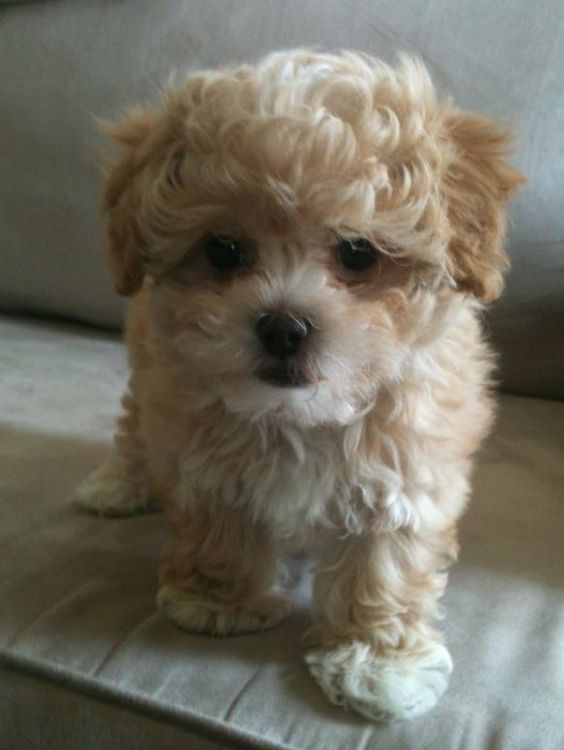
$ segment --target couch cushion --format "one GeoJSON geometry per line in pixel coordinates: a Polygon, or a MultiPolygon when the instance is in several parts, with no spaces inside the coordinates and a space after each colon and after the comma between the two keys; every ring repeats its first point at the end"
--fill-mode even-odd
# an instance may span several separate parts
{"type": "Polygon", "coordinates": [[[2,255],[0,305],[5,309],[20,309],[60,314],[110,326],[120,325],[123,307],[110,288],[100,250],[102,225],[96,215],[99,181],[95,164],[102,140],[95,127],[94,116],[111,117],[136,98],[155,100],[172,67],[190,70],[255,58],[275,48],[316,44],[330,49],[355,48],[392,60],[398,48],[419,52],[429,65],[442,91],[453,95],[459,104],[504,119],[518,130],[516,163],[529,175],[529,185],[514,205],[511,244],[513,263],[507,295],[492,316],[492,333],[504,352],[502,372],[505,389],[548,397],[564,397],[564,214],[561,210],[564,48],[564,4],[559,0],[513,0],[509,3],[411,0],[392,1],[343,0],[238,0],[235,13],[230,0],[177,0],[139,5],[138,0],[120,2],[62,0],[0,10],[0,88],[2,92],[0,140],[3,176],[0,186],[0,244],[2,255]]]}
{"type": "Polygon", "coordinates": [[[436,749],[561,750],[564,745],[564,633],[563,498],[564,404],[516,397],[503,397],[497,430],[482,453],[476,474],[474,499],[462,525],[462,558],[452,573],[446,601],[446,636],[456,664],[452,685],[437,710],[414,723],[379,727],[327,704],[304,666],[300,637],[308,624],[309,578],[297,567],[294,588],[296,611],[286,623],[269,632],[220,640],[181,632],[161,617],[154,605],[158,556],[167,532],[161,514],[113,521],[79,514],[69,503],[74,485],[108,453],[113,421],[126,376],[123,347],[115,337],[77,328],[17,319],[0,321],[2,345],[0,405],[0,659],[0,729],[5,747],[156,748],[222,748],[241,747],[336,750],[436,749]]]}

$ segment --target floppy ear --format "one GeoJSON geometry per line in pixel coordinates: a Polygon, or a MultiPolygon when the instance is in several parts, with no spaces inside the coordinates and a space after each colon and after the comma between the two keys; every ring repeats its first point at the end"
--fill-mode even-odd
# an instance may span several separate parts
{"type": "Polygon", "coordinates": [[[141,197],[140,175],[146,161],[147,143],[153,131],[157,117],[152,111],[144,108],[137,108],[129,111],[125,117],[114,123],[102,123],[103,130],[121,145],[121,152],[107,169],[101,203],[101,211],[107,214],[108,220],[105,241],[105,254],[116,291],[123,295],[130,295],[136,292],[141,285],[144,273],[140,252],[142,242],[137,221],[137,214],[141,197]]]}
{"type": "Polygon", "coordinates": [[[452,149],[451,160],[445,175],[443,189],[448,201],[451,228],[453,233],[448,248],[448,269],[459,289],[470,292],[484,302],[492,301],[500,295],[503,287],[503,271],[509,267],[509,261],[504,249],[507,201],[526,178],[506,161],[510,148],[510,134],[495,124],[480,116],[451,111],[444,122],[452,149]]]}

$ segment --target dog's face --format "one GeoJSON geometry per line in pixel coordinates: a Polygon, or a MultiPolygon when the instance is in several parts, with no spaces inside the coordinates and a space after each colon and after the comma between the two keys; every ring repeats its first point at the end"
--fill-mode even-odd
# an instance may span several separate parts
{"type": "Polygon", "coordinates": [[[398,72],[374,60],[353,55],[329,56],[297,51],[272,56],[259,65],[196,75],[169,95],[160,115],[140,109],[110,129],[126,149],[109,174],[103,203],[110,216],[107,252],[118,290],[130,295],[144,283],[154,326],[203,398],[221,397],[228,409],[254,417],[266,415],[300,423],[346,422],[363,409],[377,388],[398,377],[405,361],[440,333],[445,322],[468,293],[488,301],[499,294],[503,265],[504,203],[522,177],[505,162],[506,136],[486,122],[436,102],[429,79],[421,66],[406,59],[398,72]]]}

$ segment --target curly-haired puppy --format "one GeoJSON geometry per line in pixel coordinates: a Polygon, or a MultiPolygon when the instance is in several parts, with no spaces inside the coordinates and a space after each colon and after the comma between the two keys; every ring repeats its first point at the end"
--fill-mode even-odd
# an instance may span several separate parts
{"type": "Polygon", "coordinates": [[[108,173],[102,204],[108,218],[106,254],[118,293],[132,296],[127,327],[131,379],[117,433],[114,457],[79,489],[79,502],[111,515],[133,512],[160,501],[169,515],[173,535],[162,562],[158,607],[182,628],[222,636],[272,627],[289,612],[289,601],[273,587],[277,551],[288,544],[307,550],[315,561],[316,642],[305,659],[329,699],[373,719],[416,716],[431,708],[446,688],[453,663],[433,624],[446,582],[446,568],[456,555],[456,523],[468,497],[471,457],[490,426],[493,406],[488,387],[492,361],[478,322],[483,304],[499,296],[507,260],[503,249],[506,201],[524,178],[507,163],[508,135],[486,120],[438,100],[422,63],[404,56],[397,69],[360,54],[319,54],[299,50],[271,55],[259,64],[196,74],[167,94],[159,111],[139,107],[108,129],[121,148],[108,173]]]}

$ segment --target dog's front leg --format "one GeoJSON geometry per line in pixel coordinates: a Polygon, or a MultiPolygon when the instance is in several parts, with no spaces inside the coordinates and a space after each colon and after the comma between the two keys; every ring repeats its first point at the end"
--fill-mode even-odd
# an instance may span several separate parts
{"type": "Polygon", "coordinates": [[[321,617],[318,628],[319,646],[305,657],[312,673],[332,702],[351,708],[371,719],[413,718],[432,708],[446,688],[452,668],[451,658],[431,623],[437,616],[437,602],[446,584],[445,566],[456,554],[455,530],[449,528],[426,535],[406,529],[333,539],[319,564],[315,584],[315,598],[321,617]]]}
{"type": "Polygon", "coordinates": [[[200,498],[181,511],[176,510],[173,521],[175,534],[164,553],[160,573],[161,583],[157,598],[157,604],[167,617],[186,630],[223,636],[271,628],[286,616],[291,608],[290,601],[280,593],[271,589],[275,577],[276,561],[269,535],[264,527],[252,521],[242,509],[229,507],[205,498],[200,498]]]}

